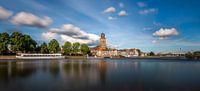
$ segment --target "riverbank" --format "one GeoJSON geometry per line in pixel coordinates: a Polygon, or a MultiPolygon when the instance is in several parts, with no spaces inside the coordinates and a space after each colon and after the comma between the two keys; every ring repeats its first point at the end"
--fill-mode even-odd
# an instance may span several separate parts
{"type": "Polygon", "coordinates": [[[16,56],[14,55],[10,56],[0,56],[0,60],[11,60],[16,59],[16,56]]]}
{"type": "Polygon", "coordinates": [[[138,56],[140,57],[134,57],[132,58],[143,59],[168,59],[166,60],[175,59],[182,59],[180,60],[185,59],[187,59],[185,57],[181,56],[182,57],[174,56],[175,57],[171,56],[146,56],[142,57],[138,56]]]}
{"type": "MultiPolygon", "coordinates": [[[[0,60],[15,60],[16,59],[16,55],[11,55],[13,56],[7,55],[9,56],[5,55],[1,55],[3,56],[0,56],[0,60]]],[[[86,56],[65,56],[65,59],[74,59],[87,58],[86,56]]]]}
{"type": "MultiPolygon", "coordinates": [[[[146,56],[144,57],[132,57],[130,58],[137,59],[166,59],[170,60],[171,59],[187,59],[184,57],[173,57],[159,56],[146,56]]],[[[14,55],[8,56],[4,55],[6,56],[0,56],[0,60],[12,60],[16,59],[16,56],[14,55]]],[[[79,59],[84,58],[84,59],[88,57],[85,56],[65,56],[65,59],[79,59]]],[[[115,58],[121,58],[119,57],[112,57],[115,58]]],[[[95,58],[95,57],[91,57],[92,58],[96,59],[95,58]]],[[[89,58],[90,58],[90,57],[89,57],[89,58]]]]}

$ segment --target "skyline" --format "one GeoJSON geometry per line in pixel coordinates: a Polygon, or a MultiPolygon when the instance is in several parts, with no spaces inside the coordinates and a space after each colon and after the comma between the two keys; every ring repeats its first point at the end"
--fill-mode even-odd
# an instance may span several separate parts
{"type": "Polygon", "coordinates": [[[53,38],[57,39],[63,45],[65,41],[86,43],[90,45],[96,45],[98,42],[100,37],[99,37],[102,32],[106,34],[107,41],[109,46],[121,49],[122,48],[137,48],[142,50],[146,52],[150,51],[161,52],[167,51],[171,52],[176,51],[176,52],[183,51],[194,51],[200,49],[200,39],[198,30],[200,29],[200,12],[197,12],[196,9],[200,8],[200,1],[196,0],[183,0],[182,2],[178,1],[170,0],[166,1],[158,0],[153,1],[149,0],[47,0],[28,0],[30,1],[19,0],[17,1],[8,0],[0,2],[0,32],[6,32],[19,31],[23,33],[30,34],[37,42],[48,41],[53,38]]]}

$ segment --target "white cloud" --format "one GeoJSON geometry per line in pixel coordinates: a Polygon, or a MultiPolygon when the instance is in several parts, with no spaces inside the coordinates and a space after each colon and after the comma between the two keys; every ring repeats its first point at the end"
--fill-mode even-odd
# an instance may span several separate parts
{"type": "Polygon", "coordinates": [[[16,25],[21,25],[30,26],[42,28],[46,27],[50,24],[52,23],[52,19],[50,17],[46,16],[45,16],[42,18],[39,17],[30,13],[26,12],[21,12],[19,13],[12,18],[11,22],[16,25]]]}
{"type": "Polygon", "coordinates": [[[154,13],[158,12],[156,11],[158,10],[154,8],[150,8],[148,9],[140,10],[139,13],[140,14],[144,15],[154,13]]]}
{"type": "Polygon", "coordinates": [[[119,7],[123,8],[124,6],[124,4],[123,3],[119,3],[119,7]]]}
{"type": "Polygon", "coordinates": [[[154,33],[152,34],[155,36],[160,37],[160,39],[164,39],[170,36],[174,36],[179,35],[179,32],[174,28],[169,29],[165,28],[167,29],[162,28],[161,29],[157,31],[154,33]]]}
{"type": "Polygon", "coordinates": [[[42,36],[44,36],[44,38],[48,38],[48,36],[56,37],[55,35],[59,36],[63,42],[69,41],[70,42],[75,43],[73,42],[85,43],[90,45],[97,44],[99,42],[99,38],[100,38],[98,35],[94,34],[88,33],[82,30],[78,27],[77,27],[72,24],[65,24],[60,28],[54,28],[50,29],[50,31],[46,33],[42,33],[42,36]]]}
{"type": "Polygon", "coordinates": [[[127,12],[123,10],[119,12],[118,15],[119,16],[126,16],[127,14],[127,12]]]}
{"type": "Polygon", "coordinates": [[[110,7],[105,10],[104,9],[104,13],[113,13],[117,10],[113,7],[110,7]]]}
{"type": "Polygon", "coordinates": [[[115,20],[116,18],[110,16],[109,15],[108,20],[115,20]]]}
{"type": "Polygon", "coordinates": [[[137,5],[142,8],[142,7],[146,7],[147,5],[143,2],[138,2],[137,5]]]}
{"type": "Polygon", "coordinates": [[[46,39],[44,40],[48,40],[55,39],[56,38],[56,34],[54,33],[49,32],[45,32],[43,33],[42,34],[42,38],[46,39]]]}
{"type": "Polygon", "coordinates": [[[4,8],[0,6],[0,20],[4,20],[9,18],[12,14],[12,12],[7,10],[4,8]]]}

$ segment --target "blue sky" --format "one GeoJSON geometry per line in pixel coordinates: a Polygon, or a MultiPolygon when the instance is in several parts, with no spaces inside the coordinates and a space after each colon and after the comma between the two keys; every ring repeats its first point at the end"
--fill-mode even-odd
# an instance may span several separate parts
{"type": "Polygon", "coordinates": [[[50,39],[55,38],[62,44],[66,41],[87,43],[91,45],[98,44],[99,34],[103,32],[107,35],[108,46],[117,48],[121,49],[126,48],[138,48],[145,52],[149,51],[162,52],[166,51],[171,52],[182,52],[200,50],[200,38],[199,34],[200,26],[200,13],[198,10],[200,7],[200,0],[132,0],[1,0],[0,7],[0,32],[7,32],[11,33],[14,31],[19,31],[23,33],[31,35],[39,44],[44,41],[48,42],[50,39]]]}

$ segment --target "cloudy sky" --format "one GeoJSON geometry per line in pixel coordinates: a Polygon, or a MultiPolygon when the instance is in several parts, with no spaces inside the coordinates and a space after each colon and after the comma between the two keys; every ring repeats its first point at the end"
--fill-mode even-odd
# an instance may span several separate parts
{"type": "Polygon", "coordinates": [[[200,1],[198,0],[177,0],[0,0],[0,32],[6,32],[11,33],[14,31],[18,31],[30,35],[39,43],[43,42],[43,41],[47,42],[51,39],[56,38],[62,45],[65,41],[86,43],[92,46],[98,44],[99,40],[100,33],[105,33],[108,41],[108,46],[118,48],[120,49],[125,48],[138,48],[144,51],[149,51],[162,52],[166,51],[177,52],[194,51],[200,49],[200,12],[197,10],[200,9],[200,1]]]}

